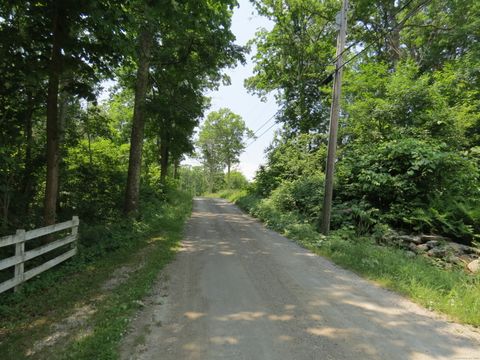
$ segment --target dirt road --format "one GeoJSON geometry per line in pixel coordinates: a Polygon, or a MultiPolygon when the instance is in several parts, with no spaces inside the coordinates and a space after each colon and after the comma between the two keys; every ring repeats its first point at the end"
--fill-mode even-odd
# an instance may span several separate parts
{"type": "Polygon", "coordinates": [[[241,213],[237,208],[223,200],[198,198],[195,202],[193,215],[188,224],[182,250],[175,261],[166,269],[152,296],[145,301],[145,307],[133,324],[133,329],[122,345],[122,358],[127,359],[250,359],[254,360],[371,359],[391,360],[400,359],[480,359],[480,334],[468,328],[441,320],[437,316],[401,297],[360,278],[305,250],[279,235],[266,229],[255,220],[241,213]]]}

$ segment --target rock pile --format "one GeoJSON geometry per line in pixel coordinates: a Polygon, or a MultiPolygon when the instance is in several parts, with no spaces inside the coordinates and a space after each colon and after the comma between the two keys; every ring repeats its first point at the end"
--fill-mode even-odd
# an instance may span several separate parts
{"type": "Polygon", "coordinates": [[[402,235],[392,231],[382,237],[382,243],[397,246],[406,250],[408,255],[412,257],[419,255],[428,257],[434,259],[442,265],[448,268],[454,265],[458,265],[463,267],[471,273],[480,273],[480,249],[478,248],[465,245],[454,242],[450,239],[442,236],[429,234],[411,235],[402,235]]]}

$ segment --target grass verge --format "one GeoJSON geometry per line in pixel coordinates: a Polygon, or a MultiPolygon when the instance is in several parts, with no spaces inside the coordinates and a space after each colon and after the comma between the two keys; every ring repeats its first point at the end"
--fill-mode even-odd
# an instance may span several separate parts
{"type": "Polygon", "coordinates": [[[98,229],[84,229],[87,237],[91,237],[96,234],[105,234],[107,239],[97,246],[86,248],[73,260],[57,268],[46,273],[38,279],[26,283],[20,294],[3,294],[0,307],[0,352],[2,359],[116,359],[118,355],[118,344],[127,328],[130,316],[141,304],[139,300],[147,294],[162,267],[172,259],[182,235],[184,223],[191,211],[191,198],[184,194],[177,192],[170,194],[168,202],[152,199],[145,204],[139,221],[122,220],[112,225],[103,233],[98,229]],[[52,346],[46,346],[36,352],[33,345],[48,338],[52,331],[52,326],[83,306],[88,306],[92,311],[91,316],[79,325],[84,328],[74,339],[72,335],[52,346]],[[101,287],[112,275],[114,271],[121,267],[130,267],[134,269],[125,280],[115,287],[106,291],[101,287]]]}
{"type": "Polygon", "coordinates": [[[270,228],[288,237],[311,251],[329,258],[336,263],[380,284],[388,288],[396,291],[431,310],[445,314],[454,320],[466,324],[480,326],[480,275],[473,276],[460,269],[445,270],[439,268],[428,259],[418,256],[413,258],[408,256],[403,250],[385,246],[379,246],[371,239],[367,237],[358,237],[350,230],[339,230],[326,237],[316,231],[315,226],[304,222],[294,213],[286,213],[279,211],[269,199],[261,199],[250,194],[246,191],[235,191],[223,191],[217,195],[235,203],[245,211],[258,218],[270,228]]]}

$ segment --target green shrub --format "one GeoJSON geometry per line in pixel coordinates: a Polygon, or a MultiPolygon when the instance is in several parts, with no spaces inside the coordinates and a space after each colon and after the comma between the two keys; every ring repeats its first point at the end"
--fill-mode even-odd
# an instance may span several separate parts
{"type": "Polygon", "coordinates": [[[283,182],[279,187],[272,192],[270,198],[276,208],[282,211],[293,211],[298,213],[305,219],[315,223],[320,216],[323,202],[324,184],[324,174],[315,174],[308,177],[302,177],[296,180],[288,182],[288,181],[283,182]]]}
{"type": "Polygon", "coordinates": [[[324,137],[322,134],[298,134],[298,136],[286,139],[278,139],[267,154],[268,158],[267,164],[259,169],[256,174],[253,190],[258,196],[265,197],[269,196],[272,191],[285,181],[294,181],[301,178],[308,178],[312,176],[316,176],[322,169],[318,167],[323,165],[326,152],[324,137]]]}
{"type": "Polygon", "coordinates": [[[65,159],[66,171],[61,187],[60,199],[62,211],[77,215],[83,220],[97,222],[117,216],[117,211],[122,207],[123,191],[126,181],[126,159],[128,159],[128,145],[116,146],[111,140],[103,139],[91,143],[89,147],[87,140],[82,140],[78,146],[70,149],[65,159]]]}
{"type": "Polygon", "coordinates": [[[472,195],[478,196],[478,170],[471,162],[454,152],[448,151],[446,145],[412,138],[405,138],[400,140],[394,140],[371,146],[367,145],[351,147],[340,163],[338,172],[339,188],[343,196],[358,199],[364,199],[373,205],[382,209],[387,209],[392,202],[426,203],[439,195],[445,195],[451,197],[459,195],[465,196],[472,195]]]}
{"type": "Polygon", "coordinates": [[[225,180],[226,186],[230,189],[246,189],[248,185],[248,181],[247,179],[241,172],[237,171],[231,171],[229,177],[226,173],[225,176],[225,180]]]}
{"type": "MultiPolygon", "coordinates": [[[[445,144],[411,138],[405,138],[372,145],[356,145],[345,151],[338,167],[337,201],[362,204],[361,208],[357,210],[358,216],[363,217],[363,224],[370,228],[379,220],[384,221],[396,227],[403,227],[411,230],[436,232],[452,236],[468,243],[473,241],[477,227],[474,212],[464,210],[472,207],[467,204],[480,198],[478,182],[479,178],[478,169],[474,162],[462,156],[457,152],[449,151],[445,144]],[[372,210],[368,210],[369,205],[372,210]]],[[[351,211],[355,213],[354,206],[351,211]]]]}
{"type": "Polygon", "coordinates": [[[296,204],[296,200],[294,196],[294,183],[291,181],[285,181],[278,186],[275,190],[273,190],[269,197],[273,205],[276,208],[281,211],[298,211],[296,204]]]}
{"type": "Polygon", "coordinates": [[[341,203],[335,203],[332,209],[331,226],[334,229],[338,229],[348,227],[354,228],[357,235],[362,235],[371,232],[375,227],[383,221],[380,210],[363,200],[352,200],[341,203]]]}
{"type": "Polygon", "coordinates": [[[479,207],[480,205],[478,201],[474,202],[470,201],[462,202],[450,201],[452,202],[445,202],[441,200],[432,201],[428,208],[420,208],[412,209],[407,217],[403,220],[413,226],[414,230],[422,232],[430,232],[439,231],[444,234],[455,238],[460,241],[469,243],[480,236],[480,212],[479,207]]]}
{"type": "Polygon", "coordinates": [[[319,241],[323,237],[316,230],[314,226],[313,226],[308,223],[292,223],[285,226],[284,232],[285,236],[286,236],[299,242],[309,244],[314,243],[319,241]]]}
{"type": "Polygon", "coordinates": [[[240,208],[246,212],[251,213],[258,205],[261,200],[258,196],[255,195],[251,189],[247,189],[243,190],[224,190],[215,195],[217,195],[228,200],[237,204],[240,208]]]}

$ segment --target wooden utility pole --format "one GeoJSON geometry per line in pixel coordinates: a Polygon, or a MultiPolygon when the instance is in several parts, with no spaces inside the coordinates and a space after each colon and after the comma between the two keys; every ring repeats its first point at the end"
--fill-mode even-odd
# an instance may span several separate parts
{"type": "Polygon", "coordinates": [[[343,53],[345,45],[347,21],[348,0],[343,0],[342,7],[339,18],[339,32],[337,40],[336,59],[336,69],[334,75],[333,94],[332,99],[330,119],[329,136],[326,167],[325,186],[322,220],[322,230],[323,234],[328,235],[330,228],[330,223],[333,192],[333,183],[337,141],[339,111],[340,107],[339,104],[341,93],[343,66],[343,53]]]}

